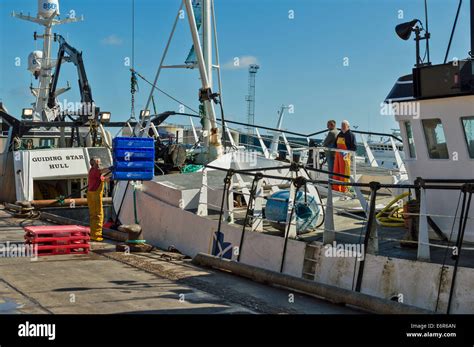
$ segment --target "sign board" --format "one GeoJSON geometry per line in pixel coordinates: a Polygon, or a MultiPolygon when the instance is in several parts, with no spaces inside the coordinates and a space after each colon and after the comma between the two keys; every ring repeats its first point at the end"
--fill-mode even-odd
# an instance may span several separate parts
{"type": "MultiPolygon", "coordinates": [[[[60,148],[58,149],[40,149],[15,151],[13,157],[15,177],[16,193],[17,200],[25,200],[29,201],[33,200],[34,193],[34,189],[33,185],[35,180],[60,180],[80,178],[87,178],[88,174],[90,155],[88,150],[91,148],[60,148]]],[[[94,151],[110,163],[110,153],[108,149],[96,147],[94,151]]]]}
{"type": "Polygon", "coordinates": [[[41,150],[30,151],[29,155],[30,169],[30,174],[35,179],[45,178],[48,179],[75,177],[80,177],[88,174],[87,161],[82,148],[69,148],[67,149],[59,149],[43,151],[41,150]]]}

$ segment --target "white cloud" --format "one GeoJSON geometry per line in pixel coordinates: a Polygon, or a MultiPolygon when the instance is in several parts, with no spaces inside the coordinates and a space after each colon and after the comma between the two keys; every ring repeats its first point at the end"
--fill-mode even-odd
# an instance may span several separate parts
{"type": "Polygon", "coordinates": [[[224,64],[222,65],[223,69],[234,69],[232,70],[241,69],[246,69],[252,64],[258,64],[258,59],[254,56],[238,56],[233,58],[224,64]]]}
{"type": "Polygon", "coordinates": [[[121,38],[116,35],[112,34],[101,40],[102,44],[116,46],[121,45],[123,41],[121,38]]]}

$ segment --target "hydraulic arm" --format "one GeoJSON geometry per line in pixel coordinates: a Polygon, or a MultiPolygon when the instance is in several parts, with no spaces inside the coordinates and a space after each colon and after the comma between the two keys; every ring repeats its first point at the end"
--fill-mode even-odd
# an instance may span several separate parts
{"type": "Polygon", "coordinates": [[[55,101],[57,84],[59,78],[62,62],[65,61],[71,62],[76,66],[78,75],[78,81],[81,98],[81,102],[84,106],[88,106],[87,109],[93,111],[93,101],[91,89],[87,77],[82,57],[82,53],[67,43],[64,38],[60,35],[55,34],[55,41],[59,42],[59,49],[55,72],[52,79],[48,98],[48,107],[51,109],[56,106],[56,99],[55,101]]]}

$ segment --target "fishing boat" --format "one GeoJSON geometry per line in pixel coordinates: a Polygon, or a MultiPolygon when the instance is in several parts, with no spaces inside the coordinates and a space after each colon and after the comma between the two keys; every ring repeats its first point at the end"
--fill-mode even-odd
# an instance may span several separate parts
{"type": "MultiPolygon", "coordinates": [[[[419,50],[424,29],[419,19],[399,26],[395,32],[405,40],[414,32],[417,46],[416,65],[411,74],[399,78],[385,102],[392,106],[400,104],[397,110],[420,110],[415,114],[396,112],[395,118],[400,124],[402,144],[391,141],[393,153],[404,151],[396,160],[405,175],[385,182],[386,172],[364,182],[357,178],[358,167],[352,151],[336,150],[353,159],[349,177],[329,178],[316,153],[309,145],[302,150],[311,151],[314,159],[310,165],[300,162],[301,155],[277,158],[262,146],[262,151],[257,152],[242,148],[224,135],[234,122],[225,118],[220,75],[217,33],[213,0],[196,1],[183,0],[165,51],[152,86],[146,109],[157,86],[163,63],[181,11],[186,13],[196,59],[181,68],[198,70],[201,83],[199,90],[200,114],[188,114],[202,118],[203,128],[199,139],[201,147],[194,163],[202,165],[202,171],[185,174],[156,176],[149,182],[120,182],[115,192],[113,202],[120,221],[125,224],[140,223],[146,241],[164,249],[175,249],[192,258],[202,252],[222,259],[371,295],[433,312],[450,313],[474,313],[474,297],[471,290],[474,273],[470,244],[474,236],[471,201],[474,166],[472,129],[474,96],[472,54],[467,59],[436,65],[421,60],[419,50]],[[333,192],[334,185],[347,187],[346,193],[333,192]],[[212,76],[217,74],[217,84],[212,76]]],[[[135,136],[148,136],[150,123],[153,117],[144,115],[135,126],[135,136]]],[[[471,0],[471,45],[474,52],[474,1],[471,0]]],[[[285,134],[296,134],[282,129],[255,126],[258,137],[258,128],[285,134]]],[[[299,135],[306,140],[323,131],[299,135]]],[[[426,29],[424,41],[430,37],[426,29]]]]}
{"type": "Polygon", "coordinates": [[[2,149],[0,164],[2,173],[0,180],[3,188],[0,194],[2,201],[9,203],[20,203],[24,206],[54,208],[54,212],[67,211],[79,219],[87,219],[85,192],[90,157],[100,157],[104,165],[110,166],[113,162],[110,152],[111,134],[102,125],[110,121],[110,113],[101,111],[94,103],[81,52],[69,44],[61,35],[54,33],[53,29],[61,25],[79,22],[82,18],[70,17],[60,19],[59,1],[38,1],[38,11],[36,16],[12,12],[13,17],[40,25],[44,30],[43,34],[34,33],[34,39],[43,41],[42,48],[31,53],[28,58],[28,68],[38,85],[29,87],[34,100],[31,106],[23,108],[21,116],[15,117],[4,109],[0,110],[2,122],[2,149]],[[81,102],[76,104],[60,101],[58,97],[72,88],[68,85],[63,88],[58,88],[61,65],[70,62],[77,67],[81,102]],[[58,55],[55,60],[52,52],[55,42],[58,46],[58,55]],[[67,209],[57,209],[63,206],[67,209]]]}

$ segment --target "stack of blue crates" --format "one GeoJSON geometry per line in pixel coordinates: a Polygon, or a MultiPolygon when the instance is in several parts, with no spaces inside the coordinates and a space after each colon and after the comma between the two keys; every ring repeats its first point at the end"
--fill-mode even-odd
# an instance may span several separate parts
{"type": "Polygon", "coordinates": [[[114,180],[123,180],[128,181],[135,180],[139,180],[143,181],[152,180],[154,175],[154,159],[155,155],[154,150],[154,140],[150,138],[124,137],[117,137],[113,139],[113,169],[112,171],[114,180]]]}

